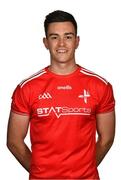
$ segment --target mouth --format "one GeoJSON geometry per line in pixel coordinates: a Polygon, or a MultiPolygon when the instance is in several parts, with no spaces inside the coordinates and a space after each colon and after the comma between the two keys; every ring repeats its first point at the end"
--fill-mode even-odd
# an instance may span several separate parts
{"type": "Polygon", "coordinates": [[[55,51],[58,53],[67,53],[67,50],[65,49],[59,49],[55,51]]]}

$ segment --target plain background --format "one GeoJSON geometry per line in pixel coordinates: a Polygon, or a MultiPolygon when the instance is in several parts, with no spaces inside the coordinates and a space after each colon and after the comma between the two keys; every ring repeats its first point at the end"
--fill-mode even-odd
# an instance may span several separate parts
{"type": "MultiPolygon", "coordinates": [[[[99,167],[99,173],[102,180],[117,180],[121,179],[121,120],[120,116],[121,100],[121,83],[120,79],[121,75],[120,65],[121,57],[121,1],[115,0],[75,0],[68,1],[64,0],[59,1],[55,0],[43,0],[45,1],[37,0],[1,0],[0,3],[0,179],[21,180],[28,180],[28,174],[16,160],[8,150],[6,147],[6,133],[12,93],[18,83],[23,79],[36,72],[49,64],[49,53],[44,47],[42,40],[44,33],[43,24],[46,14],[54,10],[60,9],[72,13],[76,19],[78,24],[78,33],[80,36],[80,45],[76,53],[76,57],[77,63],[89,69],[106,78],[113,85],[116,102],[117,126],[115,140],[111,149],[99,167]]],[[[28,136],[26,141],[30,147],[30,145],[28,136]]]]}

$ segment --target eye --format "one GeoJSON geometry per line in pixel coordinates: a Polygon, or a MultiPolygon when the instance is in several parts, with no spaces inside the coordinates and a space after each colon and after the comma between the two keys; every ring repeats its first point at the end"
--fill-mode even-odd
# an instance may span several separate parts
{"type": "Polygon", "coordinates": [[[52,40],[56,40],[57,38],[57,36],[51,36],[51,37],[52,40]]]}
{"type": "Polygon", "coordinates": [[[66,39],[72,39],[74,37],[70,35],[68,35],[67,34],[66,39]]]}

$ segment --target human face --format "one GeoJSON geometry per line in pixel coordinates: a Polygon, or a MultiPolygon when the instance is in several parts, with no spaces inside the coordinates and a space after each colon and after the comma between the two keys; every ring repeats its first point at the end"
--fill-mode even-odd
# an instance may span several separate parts
{"type": "Polygon", "coordinates": [[[75,50],[78,46],[79,42],[79,37],[76,36],[74,27],[72,23],[67,21],[68,22],[58,22],[50,23],[49,27],[48,28],[47,37],[43,39],[43,43],[44,42],[46,48],[49,49],[50,53],[51,61],[53,64],[54,62],[59,63],[75,62],[75,50]]]}

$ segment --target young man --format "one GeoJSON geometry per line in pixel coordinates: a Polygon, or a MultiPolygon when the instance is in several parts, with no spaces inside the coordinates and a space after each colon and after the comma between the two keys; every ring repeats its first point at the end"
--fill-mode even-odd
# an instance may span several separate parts
{"type": "Polygon", "coordinates": [[[79,44],[79,38],[77,35],[77,25],[73,16],[67,12],[59,11],[55,11],[46,16],[44,24],[46,37],[43,40],[45,47],[50,51],[50,65],[36,74],[25,80],[18,85],[12,96],[12,103],[10,116],[8,126],[7,146],[16,158],[21,164],[30,174],[30,180],[41,179],[87,179],[99,179],[97,167],[101,162],[110,148],[114,140],[115,126],[114,99],[111,85],[106,80],[94,73],[87,70],[76,64],[75,57],[75,51],[79,44]],[[29,124],[30,124],[30,134],[32,146],[32,152],[27,146],[24,141],[27,133],[29,124]],[[98,135],[98,138],[96,142],[96,131],[98,135]]]}

